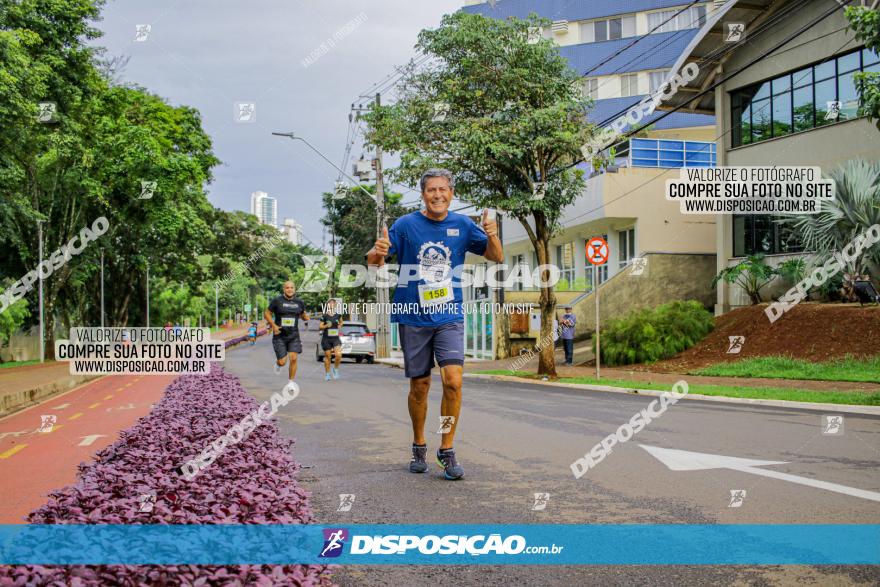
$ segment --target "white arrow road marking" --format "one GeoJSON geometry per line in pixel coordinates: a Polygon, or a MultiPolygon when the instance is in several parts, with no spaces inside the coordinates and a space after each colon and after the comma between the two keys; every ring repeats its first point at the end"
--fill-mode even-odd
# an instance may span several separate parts
{"type": "Polygon", "coordinates": [[[64,409],[70,406],[72,404],[68,403],[67,403],[54,407],[53,409],[59,410],[60,409],[64,409]]]}
{"type": "Polygon", "coordinates": [[[842,485],[760,468],[757,467],[770,465],[785,464],[785,461],[769,461],[750,459],[656,447],[644,445],[639,445],[671,470],[676,471],[689,471],[713,469],[729,469],[772,478],[835,492],[851,496],[880,502],[880,493],[850,487],[842,485]]]}
{"type": "Polygon", "coordinates": [[[89,446],[94,443],[94,441],[101,437],[103,437],[106,435],[96,434],[94,435],[84,436],[78,446],[89,446]]]}

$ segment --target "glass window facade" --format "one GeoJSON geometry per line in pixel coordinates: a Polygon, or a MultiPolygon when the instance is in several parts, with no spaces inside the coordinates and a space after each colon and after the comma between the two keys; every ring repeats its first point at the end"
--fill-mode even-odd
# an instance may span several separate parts
{"type": "Polygon", "coordinates": [[[621,97],[635,96],[639,94],[638,87],[638,74],[630,74],[620,76],[621,93],[621,97]]]}
{"type": "Polygon", "coordinates": [[[773,254],[780,254],[802,252],[804,248],[792,232],[786,227],[781,226],[774,221],[774,217],[766,215],[733,215],[733,257],[742,257],[756,253],[773,254]]]}
{"type": "Polygon", "coordinates": [[[689,8],[676,15],[682,9],[674,9],[648,13],[648,25],[649,31],[656,33],[670,32],[700,27],[705,23],[706,15],[706,7],[702,5],[689,8]]]}
{"type": "Polygon", "coordinates": [[[635,16],[631,15],[600,20],[592,21],[581,24],[580,29],[581,43],[597,42],[617,39],[635,36],[636,32],[636,27],[635,16]]]}
{"type": "Polygon", "coordinates": [[[712,142],[633,138],[630,142],[630,164],[634,167],[650,167],[669,168],[692,167],[712,167],[716,165],[716,144],[712,142]]]}
{"type": "Polygon", "coordinates": [[[731,93],[732,147],[746,145],[775,137],[783,136],[821,126],[855,118],[861,115],[853,77],[856,72],[878,70],[880,59],[877,54],[867,49],[861,49],[831,58],[825,61],[736,91],[731,93]]]}
{"type": "Polygon", "coordinates": [[[585,96],[589,98],[594,100],[598,99],[598,78],[585,78],[584,81],[584,92],[585,96]]]}

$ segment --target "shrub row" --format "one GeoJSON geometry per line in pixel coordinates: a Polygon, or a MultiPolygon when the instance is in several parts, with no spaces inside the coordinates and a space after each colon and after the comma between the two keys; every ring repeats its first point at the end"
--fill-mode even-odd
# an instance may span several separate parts
{"type": "MultiPolygon", "coordinates": [[[[714,317],[697,301],[674,301],[659,306],[653,309],[644,309],[632,312],[621,318],[612,320],[601,331],[601,361],[608,366],[613,366],[637,363],[649,363],[668,358],[694,345],[707,335],[714,327],[714,317]]],[[[595,339],[592,347],[595,353],[595,339]]]]}

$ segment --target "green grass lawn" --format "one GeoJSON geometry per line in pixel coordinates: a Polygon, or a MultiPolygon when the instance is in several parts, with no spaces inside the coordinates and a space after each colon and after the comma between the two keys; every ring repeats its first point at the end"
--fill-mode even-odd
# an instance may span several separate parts
{"type": "Polygon", "coordinates": [[[821,362],[813,362],[783,357],[767,357],[744,359],[729,363],[719,363],[690,373],[694,375],[748,377],[833,381],[869,382],[880,383],[880,356],[865,360],[859,360],[850,358],[821,362]]]}
{"type": "Polygon", "coordinates": [[[37,364],[41,361],[37,360],[21,361],[13,361],[0,363],[0,369],[18,367],[35,364],[37,364]]]}
{"type": "MultiPolygon", "coordinates": [[[[842,391],[816,391],[785,388],[759,387],[744,387],[721,385],[689,384],[689,393],[708,395],[756,399],[766,399],[821,403],[880,406],[880,393],[873,393],[854,390],[850,392],[842,391]]],[[[607,379],[597,380],[593,377],[575,377],[571,378],[559,378],[557,382],[577,384],[597,384],[615,387],[645,389],[667,391],[671,389],[671,385],[629,380],[607,379]]],[[[537,375],[519,371],[501,370],[479,371],[478,373],[515,376],[527,379],[538,379],[537,375]]]]}

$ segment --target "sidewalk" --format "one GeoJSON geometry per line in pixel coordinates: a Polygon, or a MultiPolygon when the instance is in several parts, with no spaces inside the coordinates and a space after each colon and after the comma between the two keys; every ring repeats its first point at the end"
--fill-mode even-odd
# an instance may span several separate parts
{"type": "MultiPolygon", "coordinates": [[[[101,377],[101,376],[70,375],[68,362],[47,361],[46,363],[0,369],[0,418],[56,395],[101,377]]],[[[212,333],[212,337],[223,340],[246,334],[248,325],[212,333]]]]}

